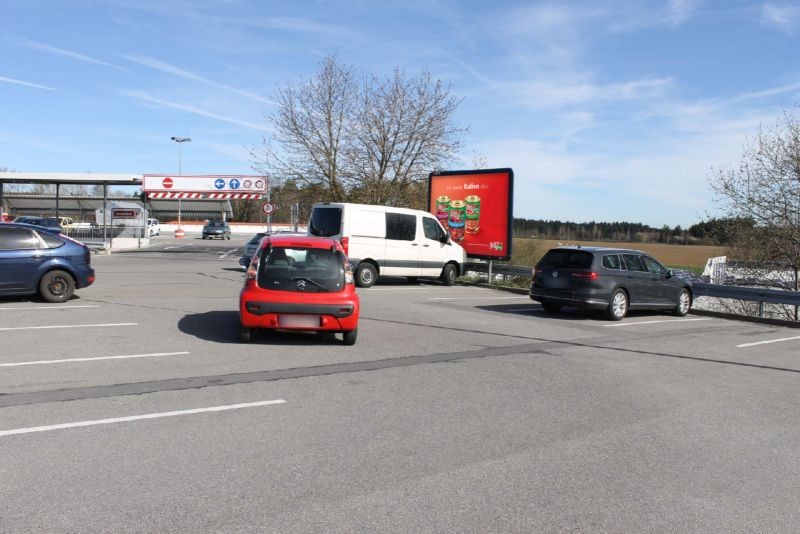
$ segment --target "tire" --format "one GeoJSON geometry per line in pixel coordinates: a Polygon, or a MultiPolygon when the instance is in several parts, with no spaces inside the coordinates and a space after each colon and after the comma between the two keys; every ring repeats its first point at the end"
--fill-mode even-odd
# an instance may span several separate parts
{"type": "Polygon", "coordinates": [[[350,346],[354,345],[356,341],[358,329],[357,328],[351,331],[347,331],[343,332],[343,344],[350,346]]]}
{"type": "Polygon", "coordinates": [[[356,284],[359,287],[369,288],[374,285],[377,280],[377,271],[374,265],[368,262],[360,262],[355,272],[356,284]]]}
{"type": "Polygon", "coordinates": [[[683,288],[680,293],[676,306],[673,310],[673,314],[680,317],[686,316],[691,308],[692,300],[691,294],[689,290],[685,288],[683,288]]]}
{"type": "Polygon", "coordinates": [[[208,236],[204,235],[202,237],[203,240],[207,239],[207,237],[208,236]]]}
{"type": "Polygon", "coordinates": [[[545,312],[550,313],[558,313],[562,306],[563,305],[554,303],[548,302],[542,302],[541,305],[545,312]]]}
{"type": "Polygon", "coordinates": [[[446,264],[444,267],[440,276],[440,280],[444,285],[449,286],[454,285],[457,277],[456,267],[452,264],[446,264]]]}
{"type": "Polygon", "coordinates": [[[626,292],[621,289],[617,289],[612,293],[609,305],[606,311],[607,318],[613,321],[618,321],[622,319],[626,316],[628,309],[628,297],[626,292]]]}
{"type": "Polygon", "coordinates": [[[53,270],[44,274],[40,280],[38,288],[40,296],[47,302],[56,303],[64,302],[71,298],[75,290],[75,281],[68,272],[60,270],[53,270]]]}
{"type": "Polygon", "coordinates": [[[229,234],[227,237],[227,240],[230,240],[231,238],[231,237],[229,234]]]}
{"type": "Polygon", "coordinates": [[[253,330],[254,329],[242,326],[240,329],[240,335],[239,337],[240,343],[250,343],[252,339],[253,330]]]}

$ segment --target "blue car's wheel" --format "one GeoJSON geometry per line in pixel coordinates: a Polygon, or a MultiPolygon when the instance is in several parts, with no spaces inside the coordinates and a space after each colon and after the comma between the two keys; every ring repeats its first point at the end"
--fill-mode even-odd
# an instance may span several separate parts
{"type": "Polygon", "coordinates": [[[43,299],[49,302],[58,303],[67,301],[73,295],[75,288],[75,281],[69,273],[59,270],[54,270],[46,273],[39,281],[39,293],[43,299]]]}

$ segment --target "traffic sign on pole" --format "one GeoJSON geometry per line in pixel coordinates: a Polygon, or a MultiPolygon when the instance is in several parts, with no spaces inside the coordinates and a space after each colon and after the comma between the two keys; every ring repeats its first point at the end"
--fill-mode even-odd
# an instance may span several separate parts
{"type": "Polygon", "coordinates": [[[269,215],[270,215],[275,212],[276,206],[271,202],[264,202],[261,207],[264,214],[269,215]]]}

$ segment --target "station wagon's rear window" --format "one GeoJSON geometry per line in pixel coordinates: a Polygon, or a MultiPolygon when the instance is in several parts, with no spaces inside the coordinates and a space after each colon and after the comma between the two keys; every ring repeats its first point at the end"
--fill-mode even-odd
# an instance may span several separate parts
{"type": "Polygon", "coordinates": [[[557,249],[548,251],[540,261],[538,267],[566,268],[587,269],[591,267],[592,261],[594,256],[590,252],[571,250],[562,250],[557,249]]]}
{"type": "Polygon", "coordinates": [[[615,254],[603,256],[602,261],[602,265],[604,268],[618,270],[624,270],[625,268],[620,259],[619,255],[615,254]]]}

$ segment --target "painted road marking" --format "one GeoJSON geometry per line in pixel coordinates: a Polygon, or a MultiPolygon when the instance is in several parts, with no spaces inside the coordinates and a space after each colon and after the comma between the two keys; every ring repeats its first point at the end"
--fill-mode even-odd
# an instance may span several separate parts
{"type": "Polygon", "coordinates": [[[66,306],[38,306],[16,307],[0,307],[0,311],[11,310],[17,310],[40,309],[63,309],[86,308],[97,308],[101,306],[97,305],[68,305],[66,306]]]}
{"type": "Polygon", "coordinates": [[[738,348],[743,348],[767,344],[796,340],[800,340],[800,336],[796,336],[794,337],[782,338],[770,340],[761,341],[757,342],[742,344],[735,346],[738,348]]]}
{"type": "Polygon", "coordinates": [[[602,326],[607,327],[622,327],[640,325],[644,325],[662,323],[690,322],[697,321],[703,321],[712,320],[709,318],[694,318],[692,319],[673,319],[650,321],[630,322],[626,323],[608,324],[602,326]]]}
{"type": "Polygon", "coordinates": [[[216,412],[286,403],[282,398],[277,400],[265,401],[222,406],[166,412],[145,414],[132,416],[94,420],[43,426],[32,427],[0,431],[0,437],[73,428],[117,423],[177,416],[212,412],[216,412]]]}
{"type": "Polygon", "coordinates": [[[228,257],[231,254],[237,251],[238,249],[239,248],[235,248],[219,256],[219,259],[224,259],[228,257]]]}
{"type": "Polygon", "coordinates": [[[167,246],[166,248],[165,246],[163,250],[177,249],[182,248],[189,246],[188,244],[183,244],[185,245],[167,246]]]}
{"type": "Polygon", "coordinates": [[[529,296],[509,296],[499,297],[495,296],[477,297],[432,297],[427,300],[471,300],[486,299],[490,300],[513,299],[529,299],[529,296]]]}
{"type": "Polygon", "coordinates": [[[104,360],[143,358],[182,355],[191,354],[187,351],[182,352],[158,353],[132,355],[110,356],[67,359],[51,360],[45,360],[25,362],[5,363],[0,363],[0,367],[12,367],[64,363],[69,363],[84,362],[104,360]]]}
{"type": "Polygon", "coordinates": [[[138,323],[113,323],[109,324],[96,324],[74,325],[61,325],[43,326],[21,327],[8,327],[0,328],[0,331],[27,330],[48,329],[82,328],[87,327],[102,327],[125,326],[131,326],[138,325],[138,323]]]}

